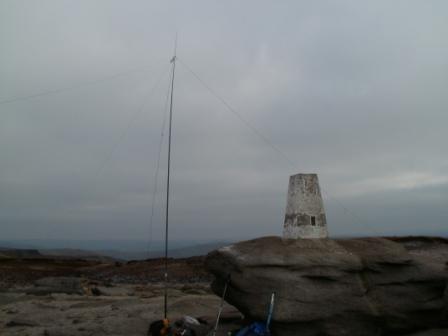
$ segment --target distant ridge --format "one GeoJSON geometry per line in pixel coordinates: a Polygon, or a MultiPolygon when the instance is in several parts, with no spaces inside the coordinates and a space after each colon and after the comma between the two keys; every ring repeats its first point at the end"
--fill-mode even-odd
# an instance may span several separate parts
{"type": "MultiPolygon", "coordinates": [[[[171,249],[168,254],[169,257],[174,258],[187,258],[195,256],[202,256],[214,250],[230,244],[232,242],[226,242],[217,242],[211,243],[201,244],[178,248],[171,249]]],[[[126,251],[114,250],[96,251],[103,255],[108,256],[119,259],[130,260],[140,260],[156,258],[160,258],[164,256],[164,250],[160,249],[161,250],[147,252],[141,251],[126,251]]]]}
{"type": "Polygon", "coordinates": [[[10,248],[0,247],[0,257],[7,258],[27,258],[38,257],[42,256],[38,250],[34,249],[20,249],[10,248]]]}
{"type": "Polygon", "coordinates": [[[74,259],[72,258],[80,259],[97,261],[106,262],[110,262],[122,260],[119,258],[115,258],[111,256],[103,254],[99,252],[86,250],[66,248],[66,249],[63,248],[59,249],[45,249],[39,250],[40,254],[44,257],[51,258],[65,258],[74,259]]]}
{"type": "MultiPolygon", "coordinates": [[[[70,259],[77,258],[89,260],[108,261],[133,260],[142,260],[164,257],[164,250],[157,246],[158,249],[154,251],[135,250],[119,249],[105,249],[99,250],[75,248],[37,248],[33,249],[27,248],[20,248],[4,247],[0,248],[0,257],[5,258],[66,258],[70,259]]],[[[202,256],[214,250],[232,243],[228,241],[223,241],[219,242],[213,242],[180,247],[169,250],[169,257],[174,258],[187,258],[195,256],[202,256]]]]}

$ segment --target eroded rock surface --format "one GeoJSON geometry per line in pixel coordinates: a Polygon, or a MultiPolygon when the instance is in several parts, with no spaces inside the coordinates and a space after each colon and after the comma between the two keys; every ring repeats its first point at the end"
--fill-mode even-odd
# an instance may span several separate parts
{"type": "MultiPolygon", "coordinates": [[[[125,285],[121,284],[108,288],[108,295],[92,296],[75,294],[55,293],[48,295],[34,295],[26,294],[22,291],[0,292],[0,336],[142,336],[146,335],[150,323],[163,317],[164,305],[164,283],[159,284],[135,285],[131,284],[125,285]]],[[[220,304],[220,299],[208,291],[208,283],[186,284],[171,284],[168,293],[168,311],[170,319],[174,321],[181,319],[186,315],[200,317],[209,322],[209,329],[213,326],[217,310],[220,304]],[[197,294],[191,294],[194,290],[197,294]]],[[[230,316],[238,318],[238,312],[232,307],[225,304],[223,316],[230,316]]],[[[223,323],[217,336],[228,335],[223,323]]],[[[234,325],[230,323],[230,328],[235,329],[234,325]]]]}
{"type": "Polygon", "coordinates": [[[448,240],[421,238],[402,240],[398,239],[370,238],[341,240],[321,239],[284,240],[278,237],[265,237],[231,245],[210,253],[206,260],[206,266],[216,277],[211,289],[218,295],[222,294],[225,281],[230,273],[231,279],[227,294],[227,301],[251,319],[265,320],[271,293],[276,292],[276,301],[273,318],[273,332],[279,335],[327,335],[331,336],[350,335],[397,335],[439,328],[448,327],[448,240]]]}

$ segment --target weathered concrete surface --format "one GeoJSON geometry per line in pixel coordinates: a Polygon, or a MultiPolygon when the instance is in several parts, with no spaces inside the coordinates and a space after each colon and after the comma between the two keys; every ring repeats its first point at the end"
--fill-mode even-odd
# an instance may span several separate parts
{"type": "Polygon", "coordinates": [[[297,174],[290,177],[283,233],[283,238],[289,239],[302,238],[324,238],[328,237],[326,218],[318,180],[317,174],[297,174]]]}
{"type": "Polygon", "coordinates": [[[262,320],[266,318],[268,304],[271,293],[275,292],[277,297],[273,318],[273,330],[276,335],[327,335],[336,336],[347,335],[368,336],[404,334],[432,328],[448,327],[448,242],[431,243],[415,248],[411,245],[380,238],[339,240],[321,239],[294,239],[284,240],[278,237],[265,237],[232,245],[210,253],[206,260],[206,267],[217,277],[212,286],[213,291],[220,296],[226,277],[231,274],[231,281],[226,300],[251,319],[262,320]]]}

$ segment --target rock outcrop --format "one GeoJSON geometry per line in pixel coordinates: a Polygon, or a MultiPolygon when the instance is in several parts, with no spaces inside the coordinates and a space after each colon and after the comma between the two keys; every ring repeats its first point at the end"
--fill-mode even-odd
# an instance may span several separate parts
{"type": "Polygon", "coordinates": [[[206,258],[207,269],[216,276],[211,288],[217,295],[221,295],[227,276],[232,276],[225,299],[248,317],[257,320],[266,320],[270,294],[275,291],[276,297],[272,328],[275,335],[327,336],[355,335],[359,336],[400,335],[424,330],[448,327],[448,241],[427,238],[403,239],[368,238],[336,240],[326,239],[312,239],[284,240],[278,237],[266,237],[238,243],[212,252],[206,258]]]}

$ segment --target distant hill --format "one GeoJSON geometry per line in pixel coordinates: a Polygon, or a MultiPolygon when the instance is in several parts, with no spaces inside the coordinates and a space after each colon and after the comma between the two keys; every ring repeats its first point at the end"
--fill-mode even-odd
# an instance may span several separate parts
{"type": "Polygon", "coordinates": [[[28,249],[10,248],[0,247],[0,258],[15,259],[80,259],[97,261],[104,262],[113,262],[117,261],[117,259],[107,256],[102,255],[94,252],[81,250],[71,249],[46,249],[42,250],[32,249],[28,249]]]}
{"type": "Polygon", "coordinates": [[[45,257],[52,258],[79,258],[87,260],[92,260],[106,262],[111,262],[121,260],[121,258],[117,258],[94,251],[67,248],[67,249],[62,248],[60,249],[43,249],[39,250],[40,254],[45,257]]]}
{"type": "Polygon", "coordinates": [[[188,247],[180,248],[169,251],[169,256],[176,258],[186,258],[194,256],[198,256],[205,255],[214,250],[222,247],[228,245],[232,244],[232,242],[221,241],[223,242],[217,242],[205,244],[196,245],[188,247]]]}
{"type": "MultiPolygon", "coordinates": [[[[232,243],[223,241],[221,242],[216,242],[203,244],[199,244],[180,248],[174,248],[169,250],[168,253],[169,257],[176,258],[187,258],[195,256],[200,256],[205,255],[210,252],[214,250],[223,247],[232,243]]],[[[96,251],[103,255],[118,259],[131,260],[139,260],[155,258],[159,258],[164,256],[164,249],[159,249],[161,250],[147,252],[141,251],[132,251],[110,250],[96,251]]]]}
{"type": "MultiPolygon", "coordinates": [[[[5,248],[28,249],[35,249],[39,250],[46,249],[76,249],[90,251],[103,251],[114,250],[140,252],[149,250],[153,252],[158,251],[162,251],[164,248],[164,240],[116,240],[112,239],[108,240],[92,240],[88,239],[82,240],[52,239],[20,239],[18,240],[0,240],[0,246],[5,248]]],[[[176,249],[211,243],[215,243],[224,240],[176,240],[174,239],[169,242],[170,249],[176,249]]]]}
{"type": "Polygon", "coordinates": [[[41,255],[38,250],[34,249],[20,249],[10,248],[0,247],[0,257],[7,258],[25,258],[40,257],[41,255]]]}
{"type": "MultiPolygon", "coordinates": [[[[26,248],[12,248],[8,247],[0,248],[0,257],[7,258],[69,258],[67,259],[79,258],[87,260],[92,260],[108,262],[112,261],[129,260],[140,260],[158,258],[163,257],[165,252],[161,245],[156,245],[157,250],[150,251],[121,249],[106,249],[100,250],[92,249],[70,248],[38,248],[34,249],[26,248]]],[[[174,258],[186,258],[205,255],[211,251],[229,244],[231,242],[222,241],[218,242],[212,242],[200,244],[193,244],[190,246],[175,247],[169,249],[169,257],[174,258]]]]}

